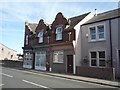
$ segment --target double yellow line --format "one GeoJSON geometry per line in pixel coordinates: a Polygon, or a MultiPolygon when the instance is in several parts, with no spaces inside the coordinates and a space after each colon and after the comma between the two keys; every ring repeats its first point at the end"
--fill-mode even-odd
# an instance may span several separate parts
{"type": "Polygon", "coordinates": [[[5,84],[0,84],[0,86],[3,86],[5,84]]]}

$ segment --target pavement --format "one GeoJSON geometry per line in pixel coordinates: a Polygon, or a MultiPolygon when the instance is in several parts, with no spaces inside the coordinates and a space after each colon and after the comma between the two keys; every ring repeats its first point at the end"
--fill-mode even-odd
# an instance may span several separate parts
{"type": "Polygon", "coordinates": [[[70,79],[80,81],[92,83],[103,85],[112,86],[112,87],[116,87],[120,88],[120,82],[116,81],[105,80],[101,79],[92,78],[79,76],[66,74],[57,73],[49,72],[40,71],[39,69],[39,71],[37,70],[25,69],[23,69],[21,70],[33,72],[35,73],[48,75],[62,78],[70,79]]]}

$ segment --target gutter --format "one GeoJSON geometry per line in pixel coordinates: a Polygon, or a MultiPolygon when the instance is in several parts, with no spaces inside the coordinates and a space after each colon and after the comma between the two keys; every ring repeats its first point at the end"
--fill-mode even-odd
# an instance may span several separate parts
{"type": "Polygon", "coordinates": [[[113,52],[112,48],[113,50],[112,45],[112,37],[111,24],[111,20],[109,20],[109,24],[110,34],[110,45],[111,57],[111,67],[113,67],[113,55],[112,57],[113,53],[112,50],[113,52]]]}

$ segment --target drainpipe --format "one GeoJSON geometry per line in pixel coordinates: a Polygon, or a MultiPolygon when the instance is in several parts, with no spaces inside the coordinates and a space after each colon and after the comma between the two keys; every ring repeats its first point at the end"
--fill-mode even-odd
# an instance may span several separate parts
{"type": "Polygon", "coordinates": [[[111,67],[113,67],[113,57],[112,54],[113,56],[112,47],[112,37],[111,24],[111,20],[109,20],[109,24],[110,34],[110,45],[111,57],[111,67]]]}

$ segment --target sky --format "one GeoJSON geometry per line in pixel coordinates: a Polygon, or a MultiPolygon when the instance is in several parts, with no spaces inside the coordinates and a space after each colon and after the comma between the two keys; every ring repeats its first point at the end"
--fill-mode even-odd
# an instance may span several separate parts
{"type": "Polygon", "coordinates": [[[22,48],[24,45],[24,39],[25,25],[25,21],[27,21],[31,23],[38,23],[40,19],[44,19],[48,24],[50,24],[54,21],[55,17],[58,12],[62,12],[63,13],[65,17],[70,18],[68,17],[73,17],[79,15],[89,12],[94,12],[94,9],[97,9],[98,13],[100,13],[111,10],[119,8],[118,7],[118,2],[76,2],[57,2],[51,1],[53,2],[0,2],[0,43],[1,43],[5,45],[10,48],[14,49],[15,50],[20,54],[21,53],[22,55],[23,51],[22,48]]]}

